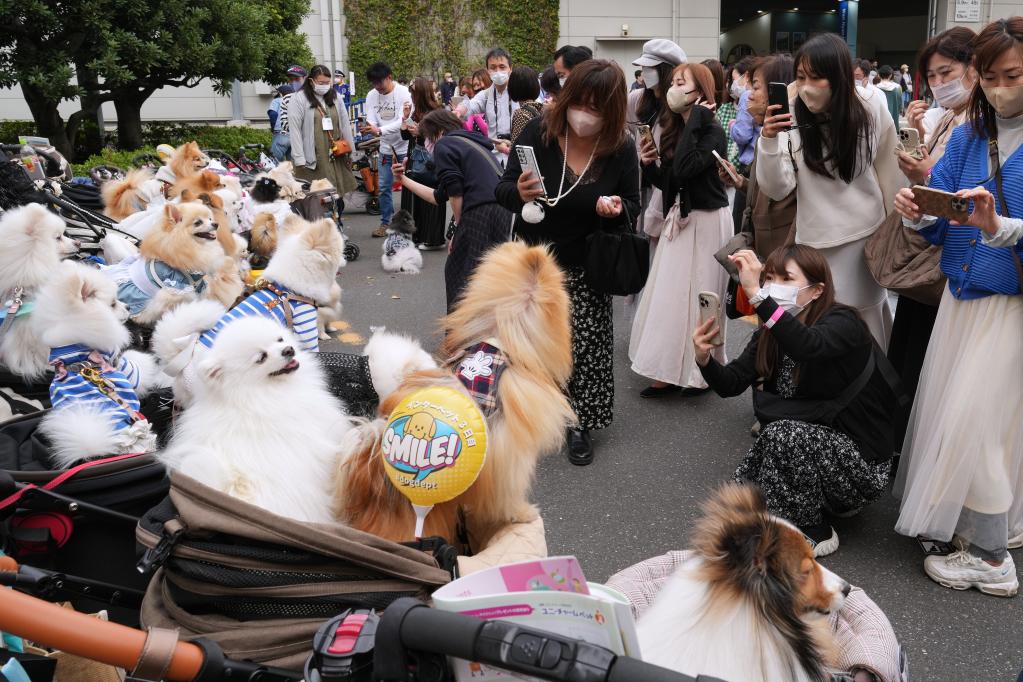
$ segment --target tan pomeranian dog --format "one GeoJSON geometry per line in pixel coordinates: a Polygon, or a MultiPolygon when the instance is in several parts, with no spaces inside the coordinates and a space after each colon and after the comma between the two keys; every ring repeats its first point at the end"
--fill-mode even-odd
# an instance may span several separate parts
{"type": "Polygon", "coordinates": [[[225,255],[217,240],[217,227],[210,208],[199,202],[187,202],[178,204],[165,204],[159,224],[149,231],[139,248],[139,256],[103,269],[105,274],[118,284],[118,299],[128,307],[132,320],[141,325],[151,326],[166,312],[180,303],[198,298],[204,294],[207,288],[206,276],[216,272],[222,267],[225,255]]]}
{"type": "MultiPolygon", "coordinates": [[[[457,387],[471,395],[486,417],[488,434],[486,462],[478,478],[470,489],[452,501],[436,505],[427,517],[424,536],[438,535],[455,542],[461,510],[473,549],[483,549],[495,534],[510,523],[534,521],[539,514],[529,497],[539,456],[560,448],[567,426],[576,419],[563,391],[572,369],[568,303],[561,270],[546,249],[512,242],[493,248],[478,265],[458,306],[443,321],[446,337],[440,349],[443,368],[412,371],[390,395],[382,385],[379,418],[362,426],[343,444],[336,496],[337,519],[353,527],[395,541],[411,541],[416,520],[411,506],[386,476],[380,447],[388,416],[399,402],[418,389],[440,385],[457,387]],[[482,363],[493,369],[483,387],[475,381],[482,363]]],[[[424,365],[413,358],[423,352],[415,342],[397,336],[368,350],[375,377],[388,374],[387,367],[424,365]]]]}
{"type": "Polygon", "coordinates": [[[210,170],[204,170],[199,173],[182,179],[178,179],[167,191],[167,198],[170,199],[180,196],[187,192],[194,196],[202,194],[210,194],[223,187],[220,175],[210,170]]]}
{"type": "MultiPolygon", "coordinates": [[[[163,195],[165,186],[172,187],[180,183],[185,183],[171,196],[175,196],[183,189],[190,186],[187,182],[203,173],[209,162],[209,157],[202,152],[197,143],[193,141],[182,145],[176,149],[167,166],[161,168],[154,174],[150,169],[138,169],[129,173],[123,180],[106,182],[101,189],[105,215],[117,221],[122,221],[134,214],[144,211],[159,197],[163,195]]],[[[220,186],[220,177],[213,174],[217,179],[217,185],[204,191],[213,191],[220,186]]],[[[211,180],[207,178],[204,182],[208,184],[211,180]]]]}
{"type": "Polygon", "coordinates": [[[210,159],[200,148],[197,142],[193,141],[178,146],[168,164],[176,183],[200,174],[210,164],[210,159]]]}

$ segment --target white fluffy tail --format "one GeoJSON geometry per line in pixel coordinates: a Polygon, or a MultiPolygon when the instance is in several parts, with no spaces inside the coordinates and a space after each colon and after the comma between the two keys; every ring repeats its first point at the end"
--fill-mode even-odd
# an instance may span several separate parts
{"type": "Polygon", "coordinates": [[[38,428],[41,434],[47,438],[51,446],[51,454],[50,459],[53,467],[57,469],[68,468],[80,460],[119,453],[118,431],[110,414],[83,405],[52,410],[42,419],[38,428]]]}
{"type": "Polygon", "coordinates": [[[182,340],[192,335],[212,328],[227,311],[223,305],[213,300],[201,300],[179,306],[165,314],[155,327],[150,348],[164,365],[177,356],[185,348],[182,340]]]}
{"type": "Polygon", "coordinates": [[[415,247],[400,249],[394,256],[390,257],[385,254],[381,256],[381,263],[382,267],[386,272],[397,273],[419,274],[422,267],[423,261],[421,252],[415,247]]]}
{"type": "Polygon", "coordinates": [[[387,332],[381,328],[376,330],[364,349],[363,354],[368,357],[372,382],[381,401],[397,389],[407,375],[415,371],[437,368],[437,362],[423,349],[418,341],[402,335],[387,332]]]}
{"type": "Polygon", "coordinates": [[[116,234],[108,233],[101,242],[101,246],[103,250],[103,255],[108,265],[113,265],[134,256],[138,256],[139,252],[137,247],[122,236],[116,234]]]}

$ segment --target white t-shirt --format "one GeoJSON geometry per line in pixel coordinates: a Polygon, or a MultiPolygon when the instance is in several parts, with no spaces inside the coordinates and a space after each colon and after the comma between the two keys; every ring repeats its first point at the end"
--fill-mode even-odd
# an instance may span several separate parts
{"type": "Polygon", "coordinates": [[[400,131],[404,102],[413,102],[408,88],[400,84],[395,83],[390,93],[385,95],[381,94],[375,89],[371,89],[367,95],[365,108],[368,123],[381,128],[381,137],[380,154],[385,155],[406,155],[409,141],[401,139],[400,131]]]}
{"type": "Polygon", "coordinates": [[[496,139],[500,135],[511,135],[511,115],[519,108],[517,103],[511,101],[507,87],[500,94],[496,90],[496,86],[492,86],[476,94],[468,104],[468,115],[483,113],[488,126],[490,139],[496,139]]]}

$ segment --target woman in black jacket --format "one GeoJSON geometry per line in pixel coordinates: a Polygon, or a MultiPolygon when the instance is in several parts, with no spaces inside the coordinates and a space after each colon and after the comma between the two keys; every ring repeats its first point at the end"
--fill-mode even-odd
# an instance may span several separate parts
{"type": "MultiPolygon", "coordinates": [[[[705,392],[707,386],[695,361],[691,346],[683,340],[690,338],[700,319],[699,294],[707,292],[724,302],[729,276],[714,260],[714,254],[732,235],[733,225],[724,188],[718,174],[716,153],[723,159],[728,151],[725,133],[715,116],[715,81],[708,67],[700,64],[683,64],[675,69],[671,86],[666,93],[667,106],[674,112],[661,136],[661,153],[647,140],[641,148],[644,179],[659,188],[665,218],[648,280],[633,323],[629,352],[633,371],[654,381],[639,394],[645,398],[655,398],[681,391],[688,394],[705,392]]],[[[717,361],[725,362],[723,328],[715,354],[717,361]]]]}
{"type": "MultiPolygon", "coordinates": [[[[410,89],[412,96],[412,107],[403,112],[403,120],[400,132],[402,139],[409,141],[406,166],[411,168],[414,158],[424,157],[432,169],[434,163],[432,155],[425,151],[425,141],[418,126],[429,112],[443,108],[441,103],[437,100],[429,79],[418,76],[412,83],[410,89]]],[[[413,240],[420,249],[427,250],[445,248],[446,211],[447,207],[446,202],[435,204],[421,199],[411,192],[401,192],[401,209],[408,210],[412,215],[416,229],[413,240]]]]}
{"type": "Polygon", "coordinates": [[[583,279],[587,237],[603,227],[615,230],[629,229],[639,210],[639,170],[634,144],[625,129],[626,84],[620,67],[606,60],[588,60],[574,67],[555,103],[545,109],[541,117],[529,122],[516,140],[516,147],[532,147],[542,176],[543,185],[528,171],[524,172],[515,152],[510,155],[504,175],[496,190],[497,200],[512,212],[525,214],[535,222],[527,222],[520,214],[515,221],[515,233],[530,244],[549,244],[566,277],[566,287],[571,303],[572,346],[574,367],[567,391],[580,425],[569,433],[569,461],[580,466],[592,462],[592,445],[589,430],[607,427],[612,419],[613,391],[613,337],[611,296],[596,291],[583,279]]]}
{"type": "Polygon", "coordinates": [[[763,324],[738,358],[724,366],[710,356],[719,322],[712,319],[699,326],[693,336],[696,359],[708,384],[722,397],[741,395],[748,387],[774,395],[762,397],[754,393],[754,408],[763,423],[768,412],[777,420],[765,424],[759,437],[735,472],[736,480],[758,483],[772,512],[796,524],[809,539],[818,557],[838,549],[838,536],[825,520],[823,514],[850,515],[878,497],[887,488],[893,450],[895,396],[874,358],[881,362],[868,328],[853,308],[836,303],[830,269],[822,254],[812,247],[796,245],[777,249],[762,267],[753,251],[744,250],[731,257],[739,269],[741,283],[763,324]],[[808,405],[841,407],[829,426],[799,419],[808,419],[808,405]],[[861,376],[867,381],[858,391],[856,385],[861,376]],[[844,408],[830,401],[847,401],[844,408]]]}

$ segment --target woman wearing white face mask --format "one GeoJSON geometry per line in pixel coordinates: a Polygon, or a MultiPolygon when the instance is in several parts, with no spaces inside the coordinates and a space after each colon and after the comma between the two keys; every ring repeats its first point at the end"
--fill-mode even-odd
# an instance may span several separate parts
{"type": "Polygon", "coordinates": [[[531,244],[549,244],[566,277],[566,287],[571,303],[573,373],[567,388],[580,425],[569,432],[569,460],[576,465],[590,464],[593,455],[590,431],[608,426],[612,419],[613,393],[613,338],[611,296],[597,292],[583,276],[588,236],[599,230],[630,230],[639,209],[639,170],[635,150],[625,128],[626,85],[623,72],[614,62],[590,59],[576,66],[554,104],[546,108],[541,117],[528,122],[516,141],[516,147],[532,147],[543,181],[523,169],[514,151],[496,193],[498,202],[519,215],[515,221],[515,234],[531,244]]]}
{"type": "Polygon", "coordinates": [[[895,154],[897,139],[895,125],[880,91],[862,92],[855,87],[847,43],[835,34],[820,34],[807,41],[795,56],[798,95],[791,104],[797,127],[792,129],[792,114],[777,115],[778,104],[770,108],[757,147],[757,183],[772,200],[780,201],[795,190],[799,208],[796,218],[796,242],[820,249],[829,262],[841,301],[857,309],[882,347],[886,347],[892,321],[886,293],[869,272],[862,253],[867,239],[886,219],[896,192],[902,182],[895,154]]]}
{"type": "MultiPolygon", "coordinates": [[[[966,120],[970,95],[977,80],[976,74],[971,65],[975,33],[966,27],[955,27],[933,38],[923,48],[919,57],[919,72],[926,74],[927,85],[939,106],[930,110],[927,101],[914,101],[909,104],[906,114],[910,124],[920,132],[921,145],[918,150],[921,159],[915,158],[905,151],[898,152],[899,168],[912,184],[926,184],[933,167],[942,156],[953,131],[966,120]],[[924,123],[927,117],[933,118],[929,127],[924,123]]],[[[895,262],[916,264],[918,271],[925,268],[931,271],[935,286],[920,288],[921,292],[900,293],[888,349],[888,357],[899,373],[908,396],[914,395],[938,310],[938,300],[944,284],[938,264],[942,252],[922,239],[906,240],[903,234],[906,230],[899,215],[892,215],[883,228],[871,238],[871,253],[875,242],[879,251],[899,253],[895,262]]],[[[901,447],[909,417],[908,406],[898,419],[896,431],[896,445],[901,447]]]]}
{"type": "MultiPolygon", "coordinates": [[[[644,88],[631,91],[628,96],[627,109],[627,120],[630,125],[646,125],[650,127],[655,146],[660,147],[663,130],[673,115],[665,102],[665,93],[671,85],[672,73],[676,66],[686,62],[686,55],[678,45],[668,39],[655,39],[645,42],[642,56],[633,62],[634,66],[640,67],[644,83],[644,88]]],[[[659,188],[644,185],[643,205],[637,228],[651,237],[652,244],[656,244],[664,218],[659,188]]],[[[636,134],[637,151],[642,154],[643,137],[636,134]]]]}
{"type": "Polygon", "coordinates": [[[711,319],[698,327],[692,336],[697,359],[707,383],[723,398],[740,395],[753,386],[755,411],[764,428],[735,473],[735,480],[753,482],[761,488],[771,511],[797,525],[812,543],[816,557],[837,551],[839,539],[825,515],[851,515],[880,496],[887,489],[893,449],[891,421],[896,399],[879,365],[884,359],[856,310],[835,301],[842,294],[834,289],[829,265],[820,251],[801,244],[777,249],[762,267],[753,251],[743,250],[731,257],[739,271],[740,281],[762,324],[739,357],[724,366],[712,357],[719,321],[711,319]]]}
{"type": "MultiPolygon", "coordinates": [[[[356,181],[350,167],[350,152],[342,154],[332,153],[334,141],[347,140],[349,150],[355,149],[349,116],[345,107],[337,105],[338,93],[332,86],[332,71],[324,65],[315,65],[301,88],[293,94],[288,110],[292,158],[296,177],[302,180],[328,179],[342,197],[356,188],[356,181]]],[[[339,212],[344,206],[340,203],[339,212]]]]}
{"type": "Polygon", "coordinates": [[[929,185],[970,200],[970,214],[963,224],[923,215],[910,188],[899,191],[895,208],[929,241],[942,247],[941,270],[948,278],[925,359],[904,446],[895,492],[903,498],[896,530],[903,534],[952,541],[958,551],[944,557],[926,557],[924,571],[941,585],[958,589],[974,588],[996,596],[1015,596],[1019,585],[1013,560],[1007,549],[1023,546],[1023,387],[1016,371],[1023,363],[1020,330],[1023,326],[1022,266],[1023,190],[1019,182],[1023,167],[1023,17],[1014,17],[985,26],[974,42],[974,65],[980,78],[968,105],[969,122],[955,130],[930,177],[929,185]]]}
{"type": "MultiPolygon", "coordinates": [[[[661,159],[647,152],[642,158],[644,179],[660,189],[665,217],[660,240],[633,324],[629,352],[633,371],[654,381],[639,394],[645,398],[657,398],[681,391],[685,395],[701,394],[707,387],[688,344],[679,344],[679,339],[688,339],[699,322],[699,293],[712,291],[723,303],[727,292],[728,274],[714,259],[714,253],[733,235],[733,225],[724,188],[718,174],[715,152],[723,158],[726,153],[726,136],[714,114],[716,91],[711,69],[701,64],[689,64],[676,67],[671,87],[666,92],[667,104],[675,115],[663,133],[661,159]]],[[[714,351],[718,361],[725,362],[724,335],[722,330],[722,344],[714,351]]]]}

